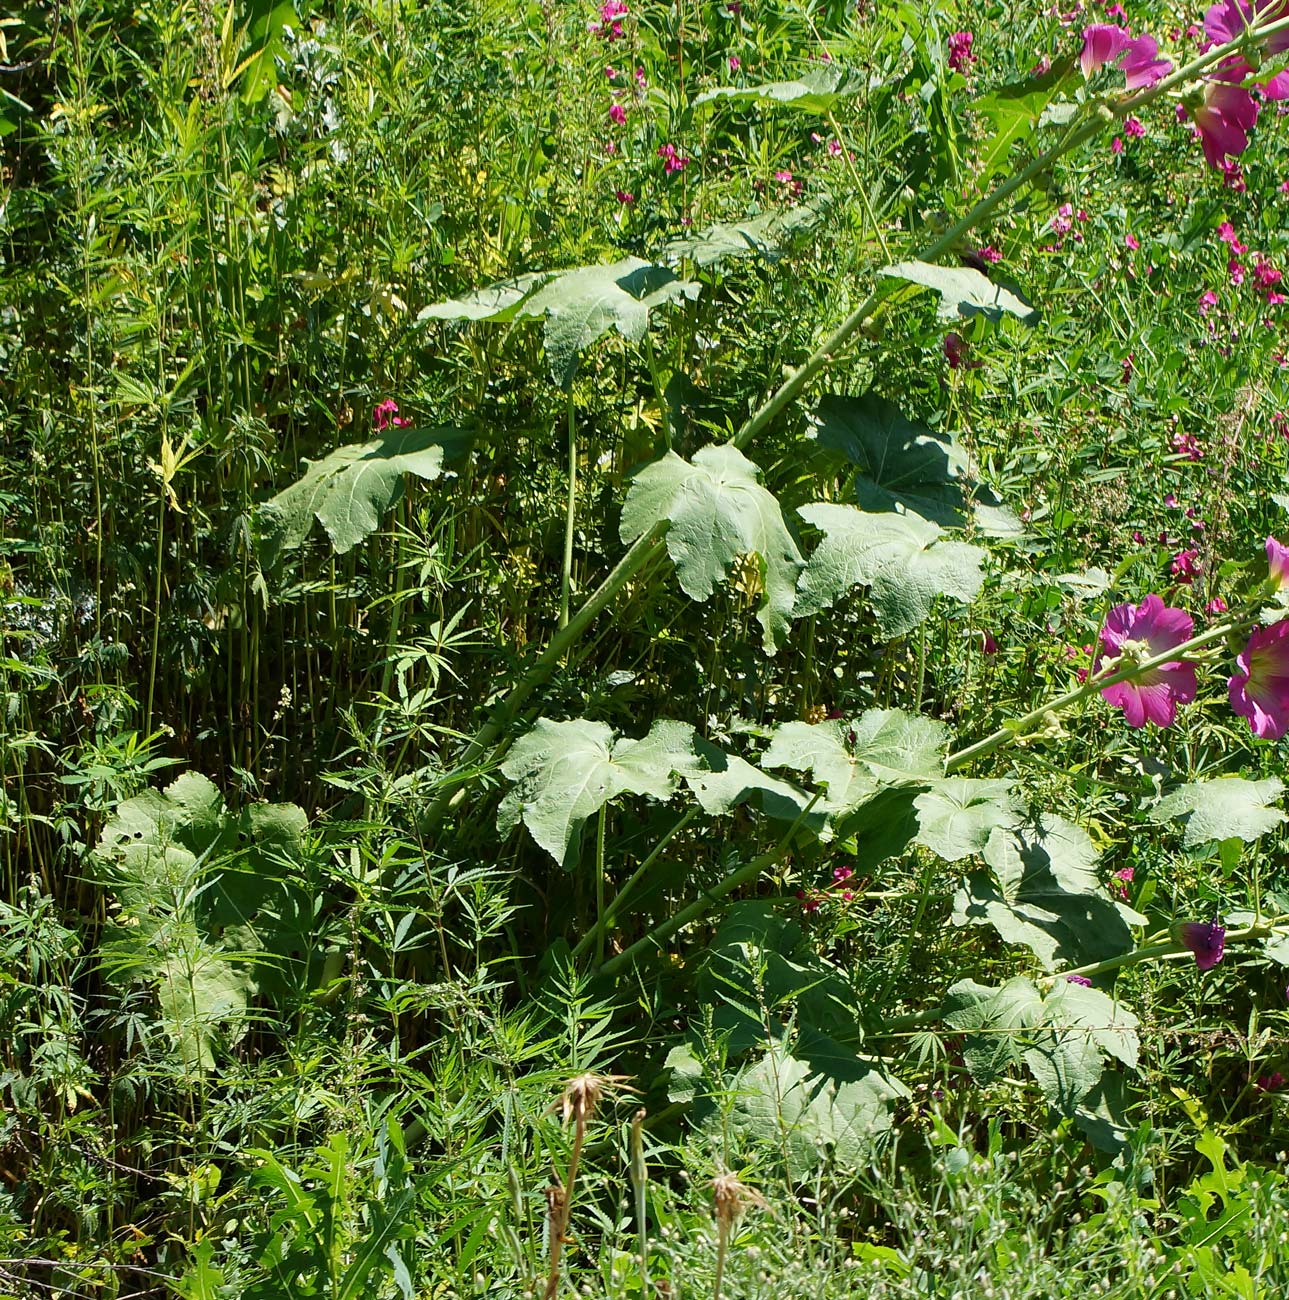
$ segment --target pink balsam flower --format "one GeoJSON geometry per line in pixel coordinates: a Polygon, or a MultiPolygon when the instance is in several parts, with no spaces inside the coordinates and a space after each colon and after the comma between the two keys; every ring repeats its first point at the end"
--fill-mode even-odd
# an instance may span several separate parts
{"type": "Polygon", "coordinates": [[[1240,672],[1228,679],[1228,694],[1230,705],[1235,713],[1249,720],[1253,734],[1262,738],[1279,739],[1289,730],[1289,621],[1282,620],[1270,626],[1255,628],[1244,650],[1236,659],[1240,672]]]}
{"type": "MultiPolygon", "coordinates": [[[[1159,595],[1151,594],[1137,607],[1127,603],[1110,610],[1100,636],[1106,653],[1098,656],[1092,670],[1098,674],[1113,665],[1117,668],[1154,659],[1193,636],[1193,619],[1183,610],[1166,607],[1159,595]]],[[[1197,688],[1194,666],[1181,660],[1157,666],[1127,680],[1102,688],[1101,695],[1112,705],[1122,710],[1129,725],[1140,728],[1148,721],[1165,728],[1175,720],[1177,705],[1194,700],[1197,688]]]]}

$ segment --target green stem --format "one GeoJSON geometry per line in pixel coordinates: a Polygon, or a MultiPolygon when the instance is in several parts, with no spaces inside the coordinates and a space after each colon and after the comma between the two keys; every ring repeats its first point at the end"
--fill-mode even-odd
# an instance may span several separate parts
{"type": "Polygon", "coordinates": [[[164,531],[166,504],[164,483],[159,496],[158,517],[158,535],[154,589],[154,622],[150,658],[148,690],[143,733],[150,736],[154,705],[160,632],[162,617],[161,603],[162,589],[162,573],[164,561],[164,531]]]}
{"type": "Polygon", "coordinates": [[[564,544],[561,571],[561,590],[558,629],[563,630],[569,625],[571,580],[574,544],[577,485],[577,447],[575,409],[571,388],[566,398],[567,422],[568,490],[567,495],[564,544]]]}
{"type": "Polygon", "coordinates": [[[611,929],[619,914],[625,898],[629,896],[640,880],[645,877],[668,844],[696,818],[699,808],[695,806],[687,810],[667,832],[616,894],[607,912],[601,907],[594,929],[582,938],[572,952],[573,959],[581,958],[591,946],[595,944],[597,955],[597,964],[601,963],[604,936],[611,929]]]}
{"type": "Polygon", "coordinates": [[[1136,663],[1108,674],[1090,677],[1084,684],[1049,701],[1005,725],[987,737],[950,755],[945,764],[946,773],[954,772],[975,760],[1017,740],[1060,710],[1083,700],[1107,687],[1133,678],[1152,669],[1180,660],[1198,648],[1226,638],[1230,633],[1242,630],[1257,622],[1257,616],[1226,622],[1140,663],[1136,663]]]}
{"type": "Polygon", "coordinates": [[[789,849],[797,830],[821,796],[817,792],[798,815],[787,832],[774,848],[740,867],[704,892],[702,897],[656,926],[645,936],[599,968],[599,974],[612,976],[632,963],[637,956],[660,947],[667,938],[699,918],[714,904],[736,889],[757,879],[763,871],[777,863],[789,849]]]}
{"type": "Polygon", "coordinates": [[[604,953],[605,927],[603,923],[605,915],[605,853],[606,825],[608,802],[601,806],[597,821],[595,868],[596,916],[595,931],[596,963],[597,967],[603,964],[604,953]]]}

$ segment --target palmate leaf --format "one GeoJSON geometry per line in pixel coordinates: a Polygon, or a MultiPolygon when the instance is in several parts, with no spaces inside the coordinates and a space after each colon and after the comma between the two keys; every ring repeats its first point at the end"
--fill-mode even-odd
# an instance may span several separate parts
{"type": "Polygon", "coordinates": [[[1072,1116],[1101,1083],[1107,1057],[1135,1068],[1138,1057],[1137,1019],[1122,1005],[1099,990],[1060,981],[1044,997],[1030,980],[1018,976],[996,989],[968,979],[951,986],[941,1010],[947,1025],[967,1035],[962,1053],[975,1081],[987,1085],[1022,1063],[1034,1077],[1048,1102],[1065,1116],[1072,1116]]]}
{"type": "Polygon", "coordinates": [[[458,299],[425,307],[417,319],[512,320],[545,317],[544,341],[553,380],[566,390],[571,386],[581,354],[612,328],[633,342],[643,338],[652,308],[683,298],[696,298],[702,288],[698,282],[681,280],[669,269],[631,256],[613,263],[591,265],[552,272],[537,272],[488,287],[458,299]]]}
{"type": "Polygon", "coordinates": [[[261,509],[268,534],[276,548],[286,550],[297,548],[305,541],[315,518],[322,524],[336,553],[345,554],[377,529],[383,514],[401,494],[404,474],[412,474],[428,482],[441,476],[445,444],[461,439],[460,431],[448,428],[411,429],[393,429],[366,443],[341,446],[319,461],[309,463],[304,477],[269,500],[261,509]]]}
{"type": "Polygon", "coordinates": [[[1069,59],[1056,62],[1045,74],[1004,85],[974,101],[972,109],[990,123],[991,133],[979,150],[980,172],[982,179],[1001,169],[1005,169],[1013,145],[1028,138],[1043,121],[1044,115],[1071,66],[1069,59]]]}
{"type": "Polygon", "coordinates": [[[655,527],[659,521],[667,520],[666,546],[683,590],[694,600],[705,601],[739,557],[752,554],[760,556],[764,588],[757,617],[763,628],[765,651],[771,655],[790,626],[796,595],[796,582],[804,562],[775,497],[759,483],[757,467],[730,444],[702,447],[691,464],[672,452],[644,467],[632,480],[621,515],[621,539],[628,544],[655,527]]]}
{"type": "Polygon", "coordinates": [[[791,722],[779,725],[761,759],[762,767],[807,771],[826,790],[818,806],[834,819],[851,812],[884,790],[894,787],[932,783],[943,775],[943,752],[948,742],[948,729],[941,723],[897,710],[869,710],[853,722],[830,720],[819,723],[791,722]]]}
{"type": "Polygon", "coordinates": [[[1026,324],[1035,324],[1039,314],[1030,303],[971,267],[949,267],[917,261],[905,261],[882,268],[878,274],[897,278],[935,290],[939,296],[938,314],[941,319],[952,320],[982,315],[993,321],[1001,320],[1005,314],[1013,315],[1026,324]]]}
{"type": "Polygon", "coordinates": [[[824,214],[821,206],[805,204],[782,211],[773,210],[733,222],[716,224],[703,230],[674,237],[663,244],[659,252],[660,260],[673,265],[685,259],[692,260],[698,267],[708,267],[727,260],[758,256],[774,262],[794,235],[811,229],[821,221],[824,214]]]}
{"type": "Polygon", "coordinates": [[[235,814],[227,809],[215,785],[199,773],[181,775],[162,792],[148,791],[118,805],[105,827],[92,856],[95,866],[117,900],[119,922],[105,951],[105,967],[114,978],[145,981],[155,988],[162,1017],[186,1063],[210,1066],[216,1031],[237,1020],[251,991],[274,996],[308,987],[311,970],[322,963],[325,935],[318,924],[314,900],[296,878],[308,819],[296,805],[255,804],[235,814]]]}
{"type": "Polygon", "coordinates": [[[882,512],[905,509],[944,527],[962,526],[970,512],[981,530],[991,535],[1010,536],[1020,532],[1020,524],[1011,513],[987,502],[987,492],[977,487],[969,507],[964,488],[968,480],[969,459],[949,433],[934,431],[921,422],[907,418],[896,404],[872,392],[858,396],[825,395],[810,417],[819,446],[838,453],[856,467],[855,496],[865,511],[882,512]]]}
{"type": "MultiPolygon", "coordinates": [[[[695,738],[695,751],[702,766],[684,773],[685,782],[693,792],[698,803],[709,816],[727,815],[736,807],[755,797],[766,814],[779,820],[796,822],[810,801],[798,787],[770,775],[738,756],[729,754],[700,738],[695,738]]],[[[821,812],[806,815],[804,824],[816,830],[821,829],[824,818],[821,812]]]]}
{"type": "Polygon", "coordinates": [[[1224,777],[1206,781],[1190,783],[1173,791],[1157,803],[1148,814],[1153,822],[1180,821],[1184,823],[1183,843],[1186,848],[1196,848],[1206,844],[1234,838],[1250,843],[1286,822],[1286,813],[1269,805],[1283,793],[1284,784],[1276,778],[1254,781],[1237,777],[1224,777]]]}
{"type": "Polygon", "coordinates": [[[892,1129],[892,1104],[909,1095],[907,1089],[873,1062],[819,1036],[809,1045],[801,1043],[795,1056],[779,1043],[728,1081],[728,1091],[736,1100],[727,1123],[786,1161],[788,1176],[802,1181],[815,1175],[823,1158],[844,1170],[856,1171],[872,1161],[882,1137],[892,1129]]]}
{"type": "Polygon", "coordinates": [[[692,101],[695,107],[718,100],[746,100],[789,106],[816,113],[828,113],[839,101],[863,93],[868,81],[859,73],[832,63],[806,70],[799,78],[747,87],[723,87],[703,92],[692,101]]]}
{"type": "Polygon", "coordinates": [[[1079,965],[1120,955],[1133,946],[1129,923],[1141,923],[1138,915],[1110,898],[1096,875],[1097,854],[1086,832],[1057,815],[1043,815],[1030,825],[994,828],[982,852],[993,874],[981,871],[970,873],[954,897],[952,920],[955,925],[992,925],[1006,942],[1027,945],[1046,969],[1052,970],[1061,965],[1079,965]]]}
{"type": "Polygon", "coordinates": [[[799,581],[796,615],[804,616],[830,606],[858,585],[865,585],[883,637],[902,636],[926,621],[937,595],[950,595],[967,602],[977,595],[983,582],[982,567],[986,552],[960,541],[943,540],[942,528],[914,514],[872,514],[848,505],[818,503],[799,508],[798,514],[825,534],[799,581]]]}
{"type": "Polygon", "coordinates": [[[1006,781],[951,777],[936,783],[914,799],[918,820],[917,842],[929,848],[945,860],[951,862],[982,852],[992,832],[997,828],[1015,823],[1018,810],[1011,785],[1006,781]]]}
{"type": "Polygon", "coordinates": [[[536,842],[566,869],[575,865],[578,833],[584,821],[624,792],[660,799],[668,799],[677,789],[679,774],[697,767],[692,726],[673,721],[658,720],[644,739],[615,738],[607,724],[580,719],[559,722],[540,718],[531,731],[516,740],[501,770],[515,785],[500,803],[497,825],[506,835],[522,820],[536,842]]]}

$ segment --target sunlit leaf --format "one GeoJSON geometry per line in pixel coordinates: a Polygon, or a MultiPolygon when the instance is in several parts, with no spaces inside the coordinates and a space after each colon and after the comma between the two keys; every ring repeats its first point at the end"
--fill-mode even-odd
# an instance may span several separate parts
{"type": "Polygon", "coordinates": [[[1018,809],[1011,783],[1003,780],[982,780],[950,776],[915,797],[918,820],[917,841],[951,862],[982,852],[991,834],[996,828],[1014,823],[1018,809]]]}
{"type": "Polygon", "coordinates": [[[666,519],[666,547],[674,563],[681,588],[694,600],[705,601],[740,556],[758,555],[763,586],[757,617],[763,627],[765,650],[772,655],[790,626],[803,559],[786,525],[777,499],[759,483],[759,469],[733,446],[725,444],[702,447],[691,464],[672,452],[644,467],[633,479],[621,514],[621,539],[628,544],[666,519]]]}
{"type": "Polygon", "coordinates": [[[831,111],[839,101],[858,95],[866,89],[867,79],[858,72],[832,63],[810,69],[791,80],[760,84],[748,87],[723,87],[710,90],[698,95],[692,103],[697,106],[717,100],[748,100],[771,104],[779,104],[821,114],[831,111]]]}
{"type": "Polygon", "coordinates": [[[537,843],[567,869],[575,865],[579,829],[587,819],[624,792],[666,799],[677,790],[678,774],[696,767],[693,727],[678,722],[658,720],[644,739],[616,738],[606,724],[580,719],[559,722],[543,718],[513,745],[501,771],[515,786],[500,803],[497,826],[506,835],[522,820],[537,843]]]}
{"type": "Polygon", "coordinates": [[[1274,777],[1255,781],[1237,777],[1223,777],[1212,780],[1190,783],[1173,791],[1158,802],[1149,812],[1150,820],[1160,823],[1171,820],[1184,822],[1183,845],[1190,848],[1234,838],[1250,843],[1286,822],[1286,814],[1280,809],[1269,805],[1283,793],[1283,783],[1274,777]]]}
{"type": "Polygon", "coordinates": [[[916,261],[905,261],[881,269],[880,274],[901,279],[936,291],[939,296],[938,313],[941,319],[952,320],[982,315],[996,321],[1009,314],[1032,326],[1040,316],[1032,305],[1008,289],[971,267],[950,267],[916,261]]]}
{"type": "Polygon", "coordinates": [[[976,597],[983,582],[984,550],[961,542],[944,538],[942,528],[914,514],[869,513],[848,505],[818,503],[800,508],[798,514],[826,535],[811,557],[799,583],[797,615],[802,617],[834,604],[858,584],[869,587],[868,599],[877,617],[879,630],[884,637],[902,636],[927,620],[937,595],[950,595],[966,602],[976,597]]]}

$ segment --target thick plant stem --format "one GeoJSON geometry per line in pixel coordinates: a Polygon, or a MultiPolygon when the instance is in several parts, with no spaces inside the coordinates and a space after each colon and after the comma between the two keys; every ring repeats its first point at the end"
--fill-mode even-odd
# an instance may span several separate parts
{"type": "Polygon", "coordinates": [[[566,398],[567,416],[567,443],[568,477],[564,542],[561,572],[561,589],[558,628],[563,631],[569,624],[572,566],[574,546],[577,486],[577,448],[575,407],[571,389],[566,398]]]}
{"type": "MultiPolygon", "coordinates": [[[[1211,49],[1150,88],[1097,108],[1087,121],[1069,130],[1059,142],[999,185],[937,239],[908,255],[911,259],[928,262],[955,246],[961,237],[990,217],[1000,206],[1059,159],[1097,136],[1110,124],[1145,105],[1254,41],[1289,27],[1289,18],[1250,29],[1239,40],[1211,49]]],[[[450,782],[457,786],[477,775],[475,767],[498,740],[504,749],[503,731],[525,700],[544,683],[565,653],[614,595],[663,551],[656,531],[637,540],[602,585],[556,634],[543,653],[514,684],[489,721],[468,742],[450,782]]],[[[743,424],[730,441],[740,451],[753,442],[850,344],[883,301],[905,286],[904,282],[888,275],[826,338],[768,399],[743,424]]],[[[426,808],[424,828],[433,827],[445,816],[454,794],[449,786],[426,808]]]]}
{"type": "Polygon", "coordinates": [[[1257,621],[1256,615],[1245,619],[1228,621],[1166,651],[1148,660],[1128,666],[1112,673],[1090,677],[1084,684],[1049,701],[1005,725],[987,737],[950,755],[945,764],[946,773],[952,773],[1008,744],[1023,740],[1027,734],[1056,715],[1061,710],[1079,702],[1108,687],[1131,679],[1147,671],[1181,659],[1195,650],[1224,639],[1230,634],[1247,628],[1257,621]]]}

